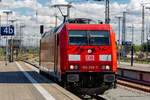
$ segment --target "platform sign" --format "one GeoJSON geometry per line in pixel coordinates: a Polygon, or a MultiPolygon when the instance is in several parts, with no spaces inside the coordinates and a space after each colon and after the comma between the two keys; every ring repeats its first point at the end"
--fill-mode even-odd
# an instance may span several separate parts
{"type": "Polygon", "coordinates": [[[124,41],[123,40],[122,45],[127,45],[127,46],[132,44],[132,42],[128,41],[124,41]]]}
{"type": "Polygon", "coordinates": [[[2,26],[1,29],[1,36],[10,36],[14,35],[14,26],[2,26]]]}

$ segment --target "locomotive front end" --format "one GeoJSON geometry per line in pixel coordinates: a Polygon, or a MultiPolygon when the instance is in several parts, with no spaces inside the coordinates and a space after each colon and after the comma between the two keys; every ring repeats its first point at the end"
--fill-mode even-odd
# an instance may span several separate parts
{"type": "Polygon", "coordinates": [[[116,69],[117,63],[116,49],[115,38],[114,33],[109,25],[97,24],[99,25],[79,25],[71,24],[73,25],[68,25],[67,29],[67,43],[68,43],[67,47],[67,51],[66,80],[69,85],[70,86],[79,87],[81,92],[82,90],[84,93],[93,94],[101,94],[105,92],[107,90],[111,88],[116,86],[116,73],[117,67],[116,69]]]}

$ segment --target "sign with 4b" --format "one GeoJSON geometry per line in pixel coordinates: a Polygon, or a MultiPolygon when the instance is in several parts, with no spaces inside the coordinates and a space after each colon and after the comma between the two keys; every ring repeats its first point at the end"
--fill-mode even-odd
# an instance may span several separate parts
{"type": "Polygon", "coordinates": [[[1,36],[9,36],[12,35],[10,36],[14,35],[14,26],[2,26],[1,29],[1,36]]]}
{"type": "Polygon", "coordinates": [[[122,45],[128,45],[128,46],[132,44],[132,42],[128,41],[122,41],[122,45]]]}

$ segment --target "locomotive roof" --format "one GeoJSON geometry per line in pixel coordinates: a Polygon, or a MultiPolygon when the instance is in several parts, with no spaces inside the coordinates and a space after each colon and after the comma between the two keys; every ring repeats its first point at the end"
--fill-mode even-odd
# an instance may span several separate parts
{"type": "Polygon", "coordinates": [[[91,24],[89,23],[93,22],[93,20],[88,18],[71,18],[69,19],[65,22],[70,23],[83,24],[91,24]]]}
{"type": "Polygon", "coordinates": [[[58,34],[60,32],[64,25],[64,23],[55,28],[53,28],[46,32],[42,35],[42,38],[47,36],[48,35],[56,33],[58,34]]]}
{"type": "Polygon", "coordinates": [[[70,18],[72,19],[68,19],[65,23],[63,23],[57,27],[55,28],[53,28],[46,32],[42,35],[42,38],[45,37],[50,34],[59,34],[60,30],[61,31],[65,24],[93,24],[97,24],[94,20],[86,18],[70,18]],[[93,22],[94,22],[95,23],[93,23],[93,22]]]}

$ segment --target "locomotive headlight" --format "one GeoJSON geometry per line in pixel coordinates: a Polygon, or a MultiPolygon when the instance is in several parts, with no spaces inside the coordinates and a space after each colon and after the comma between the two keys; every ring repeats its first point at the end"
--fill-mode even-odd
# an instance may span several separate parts
{"type": "Polygon", "coordinates": [[[110,70],[111,67],[108,65],[105,66],[104,64],[102,67],[101,65],[102,70],[110,70]]]}
{"type": "Polygon", "coordinates": [[[110,66],[106,65],[106,70],[110,70],[110,66]]]}
{"type": "Polygon", "coordinates": [[[70,69],[73,70],[78,70],[79,66],[78,68],[78,65],[70,65],[70,69]]]}
{"type": "Polygon", "coordinates": [[[70,65],[70,69],[73,70],[74,69],[74,65],[70,65]]]}

